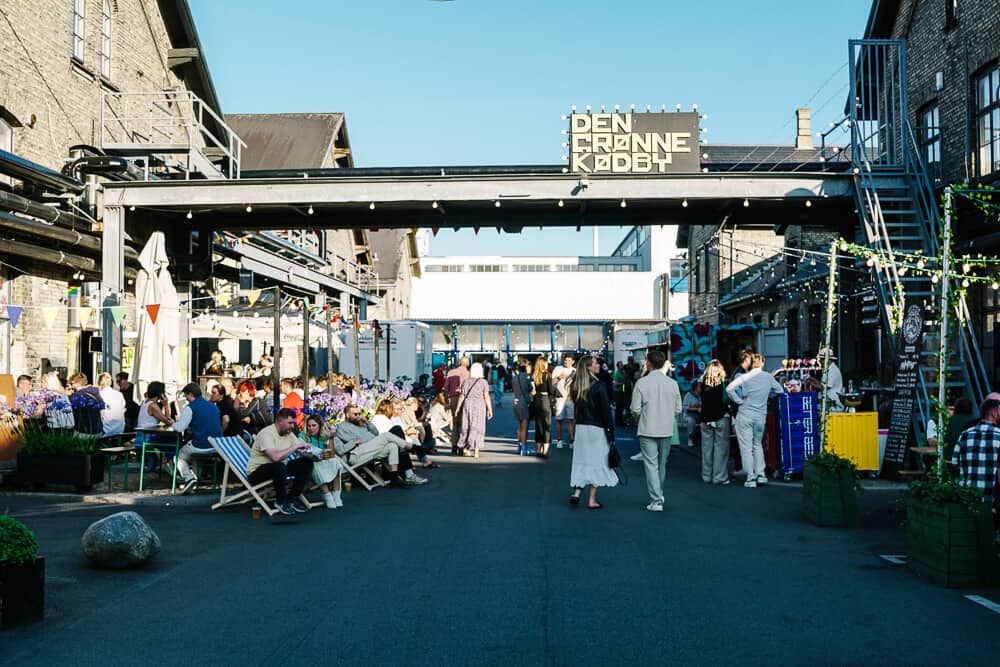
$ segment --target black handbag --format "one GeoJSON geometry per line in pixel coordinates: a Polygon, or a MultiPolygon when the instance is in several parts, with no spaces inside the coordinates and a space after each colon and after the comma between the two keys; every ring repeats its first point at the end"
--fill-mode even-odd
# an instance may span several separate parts
{"type": "Polygon", "coordinates": [[[620,454],[617,449],[615,444],[613,442],[609,444],[608,463],[609,468],[615,469],[620,467],[621,463],[621,458],[620,454]]]}

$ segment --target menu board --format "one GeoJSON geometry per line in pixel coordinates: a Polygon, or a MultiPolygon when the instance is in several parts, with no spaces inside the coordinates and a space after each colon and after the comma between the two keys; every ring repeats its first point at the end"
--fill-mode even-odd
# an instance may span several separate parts
{"type": "Polygon", "coordinates": [[[912,425],[917,390],[920,379],[920,354],[923,325],[923,313],[920,305],[910,305],[906,311],[901,329],[899,353],[897,357],[897,365],[891,417],[881,469],[880,477],[895,479],[898,472],[903,466],[909,446],[915,442],[915,438],[912,425]]]}

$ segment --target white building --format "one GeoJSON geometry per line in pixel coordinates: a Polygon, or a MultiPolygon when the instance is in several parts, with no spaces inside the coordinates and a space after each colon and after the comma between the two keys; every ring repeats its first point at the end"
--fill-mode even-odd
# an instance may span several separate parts
{"type": "Polygon", "coordinates": [[[671,226],[630,228],[612,256],[472,256],[423,256],[421,276],[413,280],[412,317],[418,320],[477,320],[503,318],[550,320],[679,319],[688,315],[686,255],[675,246],[676,228],[671,226]]]}

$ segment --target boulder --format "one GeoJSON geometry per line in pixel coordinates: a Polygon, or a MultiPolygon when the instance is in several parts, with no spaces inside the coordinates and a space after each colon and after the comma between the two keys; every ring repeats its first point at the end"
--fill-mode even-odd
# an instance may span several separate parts
{"type": "Polygon", "coordinates": [[[112,569],[126,569],[143,565],[156,555],[161,549],[160,539],[139,514],[132,511],[124,511],[106,517],[90,525],[84,533],[82,539],[82,545],[85,556],[97,566],[112,569]]]}

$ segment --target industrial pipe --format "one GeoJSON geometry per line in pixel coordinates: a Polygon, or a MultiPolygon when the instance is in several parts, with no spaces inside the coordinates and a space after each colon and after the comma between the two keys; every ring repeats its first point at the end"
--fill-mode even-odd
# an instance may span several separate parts
{"type": "Polygon", "coordinates": [[[48,222],[74,228],[78,226],[89,227],[91,223],[79,217],[75,214],[42,204],[30,199],[0,190],[0,209],[13,212],[24,213],[48,222]]]}
{"type": "MultiPolygon", "coordinates": [[[[100,274],[100,268],[96,259],[65,253],[61,251],[22,242],[7,238],[0,238],[0,254],[10,254],[26,258],[64,266],[68,269],[78,270],[93,274],[100,274]]],[[[134,279],[138,273],[132,268],[126,266],[125,277],[134,279]]]]}
{"type": "Polygon", "coordinates": [[[71,192],[79,195],[84,189],[84,183],[66,177],[55,171],[6,151],[0,150],[0,173],[11,176],[16,179],[40,185],[53,192],[71,192]]]}

